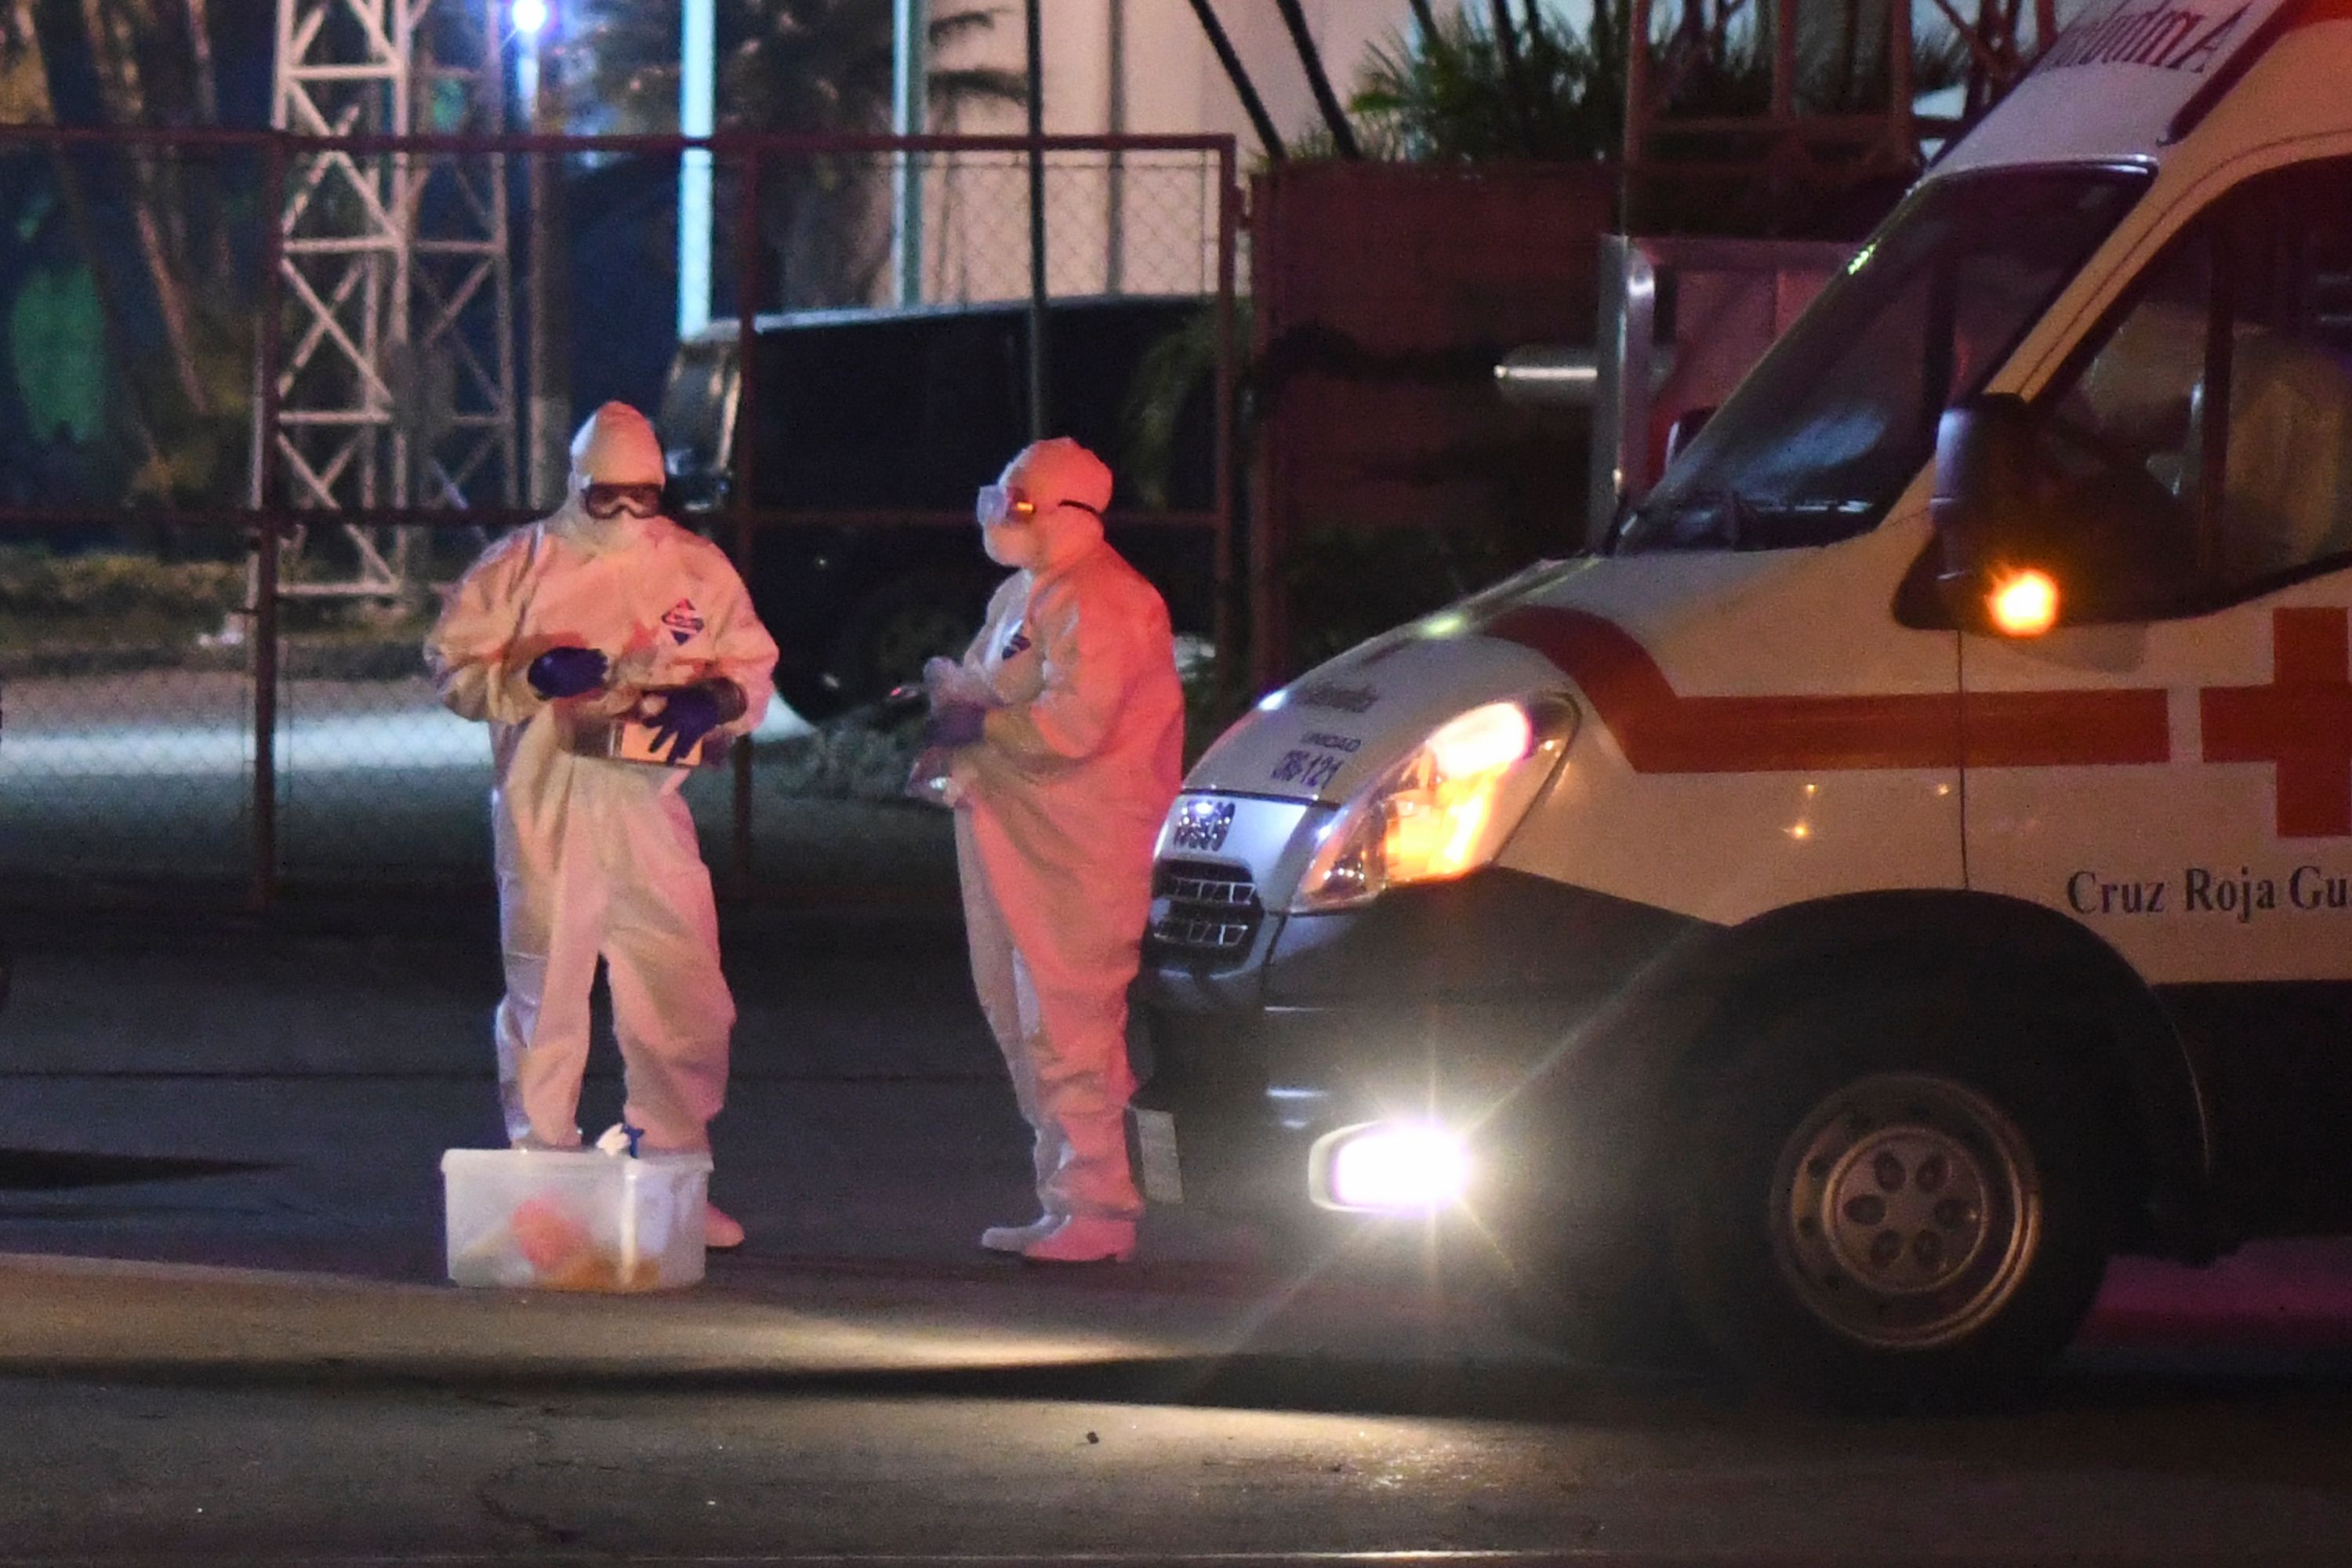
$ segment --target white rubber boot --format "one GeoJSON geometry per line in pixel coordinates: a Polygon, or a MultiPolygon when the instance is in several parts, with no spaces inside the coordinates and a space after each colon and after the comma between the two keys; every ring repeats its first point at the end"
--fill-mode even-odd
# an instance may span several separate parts
{"type": "Polygon", "coordinates": [[[1045,1239],[1065,1222],[1064,1216],[1047,1214],[1024,1226],[1005,1226],[990,1227],[982,1232],[979,1243],[982,1247],[995,1252],[1013,1254],[1024,1253],[1030,1247],[1045,1239]]]}
{"type": "Polygon", "coordinates": [[[1074,1216],[1062,1222],[1047,1235],[1023,1249],[1022,1257],[1032,1261],[1071,1264],[1129,1261],[1136,1251],[1137,1226],[1130,1220],[1074,1216]]]}
{"type": "Polygon", "coordinates": [[[745,1231],[741,1225],[714,1205],[706,1202],[706,1250],[730,1250],[742,1245],[745,1239],[745,1231]]]}

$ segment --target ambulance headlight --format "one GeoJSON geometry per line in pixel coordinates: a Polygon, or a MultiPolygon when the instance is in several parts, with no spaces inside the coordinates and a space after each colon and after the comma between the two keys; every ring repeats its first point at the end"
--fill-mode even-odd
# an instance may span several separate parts
{"type": "Polygon", "coordinates": [[[1469,1185],[1472,1162],[1462,1139],[1433,1122],[1376,1122],[1342,1130],[1319,1139],[1310,1155],[1310,1192],[1318,1206],[1351,1212],[1425,1213],[1450,1207],[1463,1200],[1469,1185]]]}
{"type": "Polygon", "coordinates": [[[1381,776],[1327,825],[1291,907],[1295,913],[1341,909],[1367,903],[1391,887],[1457,877],[1491,862],[1552,778],[1574,734],[1577,710],[1563,698],[1488,703],[1462,714],[1436,730],[1405,761],[1381,776]]]}

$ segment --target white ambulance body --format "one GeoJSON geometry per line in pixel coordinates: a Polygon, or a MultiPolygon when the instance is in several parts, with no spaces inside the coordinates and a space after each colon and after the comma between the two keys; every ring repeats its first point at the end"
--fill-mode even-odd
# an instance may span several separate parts
{"type": "Polygon", "coordinates": [[[1719,1352],[1756,1371],[1841,1392],[1940,1390],[2030,1368],[2065,1342],[2118,1250],[2205,1259],[2253,1235],[2352,1229],[2352,5],[2343,0],[2129,0],[2074,27],[1995,113],[1950,152],[1591,556],[1548,564],[1339,658],[1265,700],[1197,765],[1162,837],[1145,996],[1158,1066],[1143,1103],[1171,1113],[1178,1167],[1196,1194],[1246,1175],[1264,1202],[1379,1212],[1454,1200],[1537,1288],[1609,1300],[1658,1279],[1719,1352]]]}

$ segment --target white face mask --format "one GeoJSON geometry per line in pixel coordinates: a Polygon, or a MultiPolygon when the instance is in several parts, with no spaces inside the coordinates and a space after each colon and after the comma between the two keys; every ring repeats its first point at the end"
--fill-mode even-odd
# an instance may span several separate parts
{"type": "Polygon", "coordinates": [[[983,549],[989,558],[999,565],[1016,570],[1035,565],[1040,548],[1040,538],[1034,523],[1004,523],[983,528],[983,549]]]}

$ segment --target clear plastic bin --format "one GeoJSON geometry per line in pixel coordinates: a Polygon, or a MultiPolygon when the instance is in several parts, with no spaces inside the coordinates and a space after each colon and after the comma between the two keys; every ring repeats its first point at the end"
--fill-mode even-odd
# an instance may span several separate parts
{"type": "Polygon", "coordinates": [[[684,1287],[702,1279],[705,1269],[705,1206],[710,1162],[707,1154],[655,1154],[634,1158],[593,1151],[450,1150],[442,1156],[448,1277],[458,1285],[595,1291],[638,1291],[684,1287]]]}

